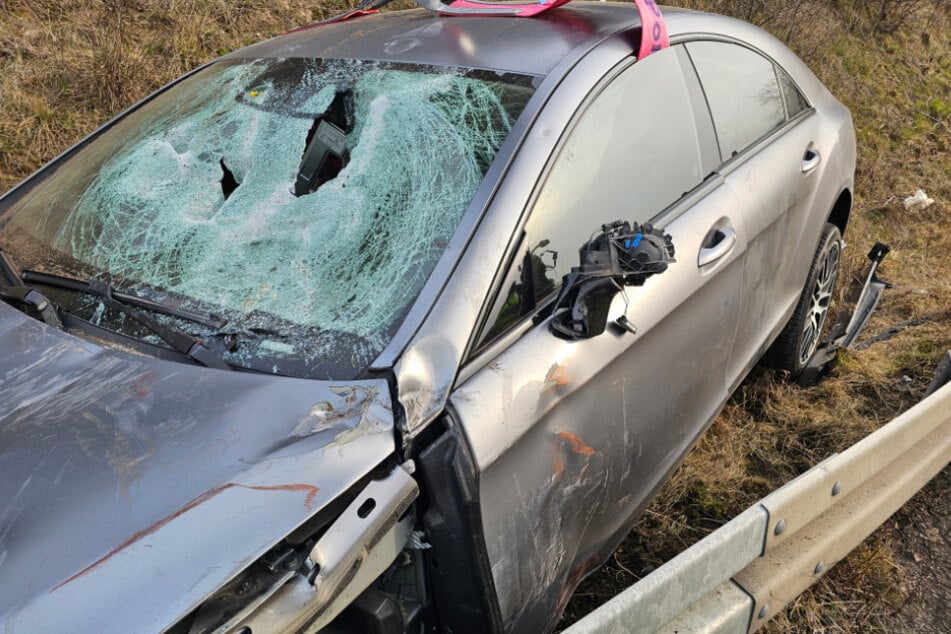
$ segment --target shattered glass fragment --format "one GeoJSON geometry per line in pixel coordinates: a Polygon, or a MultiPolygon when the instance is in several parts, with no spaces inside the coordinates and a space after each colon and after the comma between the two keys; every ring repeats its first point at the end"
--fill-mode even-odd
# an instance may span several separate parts
{"type": "MultiPolygon", "coordinates": [[[[48,249],[61,272],[90,268],[110,278],[168,293],[212,308],[229,317],[234,331],[266,327],[270,316],[310,341],[300,346],[287,340],[240,347],[232,356],[301,354],[311,359],[342,359],[348,367],[365,367],[385,347],[437,262],[496,153],[531,94],[531,78],[479,71],[342,60],[281,59],[219,62],[161,94],[80,151],[52,175],[12,205],[3,218],[3,234],[21,231],[48,249]],[[341,154],[331,174],[301,196],[294,193],[305,151],[340,93],[349,97],[334,127],[346,138],[328,137],[341,154]]],[[[17,260],[41,270],[48,262],[30,265],[30,253],[16,253],[17,260]]],[[[4,244],[23,243],[4,235],[4,244]]]]}

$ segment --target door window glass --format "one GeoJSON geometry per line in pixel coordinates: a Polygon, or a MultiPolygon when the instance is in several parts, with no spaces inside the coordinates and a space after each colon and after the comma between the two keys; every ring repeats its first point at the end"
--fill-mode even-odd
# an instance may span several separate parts
{"type": "Polygon", "coordinates": [[[675,46],[632,65],[606,86],[577,120],[556,156],[533,207],[521,246],[511,266],[520,272],[509,274],[486,327],[485,341],[502,332],[559,289],[564,275],[579,264],[578,249],[604,224],[619,220],[645,223],[700,184],[704,176],[701,143],[696,124],[691,95],[675,46]]]}
{"type": "Polygon", "coordinates": [[[693,42],[686,45],[701,81],[713,116],[721,152],[724,160],[737,154],[761,137],[782,124],[785,120],[783,100],[772,62],[752,51],[738,45],[719,42],[693,42]]]}
{"type": "Polygon", "coordinates": [[[633,222],[646,222],[676,201],[702,181],[701,150],[686,82],[674,49],[668,49],[633,65],[606,87],[578,120],[558,155],[536,201],[527,224],[528,252],[532,257],[534,272],[540,265],[550,283],[534,284],[535,299],[540,300],[560,285],[562,277],[578,264],[578,250],[601,225],[621,219],[633,222]]]}

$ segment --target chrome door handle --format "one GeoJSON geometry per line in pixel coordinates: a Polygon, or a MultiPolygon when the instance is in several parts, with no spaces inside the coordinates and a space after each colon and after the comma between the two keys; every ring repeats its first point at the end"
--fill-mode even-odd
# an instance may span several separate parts
{"type": "Polygon", "coordinates": [[[818,149],[811,145],[805,152],[802,161],[802,172],[805,174],[815,169],[821,162],[821,155],[818,149]]]}
{"type": "Polygon", "coordinates": [[[713,263],[727,255],[733,248],[737,240],[736,232],[732,226],[728,226],[716,227],[710,231],[704,241],[704,245],[700,250],[698,257],[698,267],[703,267],[713,263]]]}

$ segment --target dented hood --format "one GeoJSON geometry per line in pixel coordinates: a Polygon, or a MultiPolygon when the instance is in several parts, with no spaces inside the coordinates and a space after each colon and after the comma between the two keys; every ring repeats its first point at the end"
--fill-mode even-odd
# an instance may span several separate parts
{"type": "Polygon", "coordinates": [[[391,400],[385,380],[321,382],[257,374],[213,370],[106,349],[46,326],[0,303],[0,605],[0,631],[156,631],[171,624],[394,452],[391,400]]]}

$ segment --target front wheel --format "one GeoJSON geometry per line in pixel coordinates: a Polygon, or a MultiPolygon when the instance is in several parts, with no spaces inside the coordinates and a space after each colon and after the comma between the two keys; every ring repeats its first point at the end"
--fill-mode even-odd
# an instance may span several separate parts
{"type": "Polygon", "coordinates": [[[820,238],[819,245],[813,259],[807,280],[794,313],[766,354],[765,361],[771,367],[787,370],[795,377],[802,372],[818,346],[829,309],[841,258],[841,233],[835,225],[826,222],[820,238]]]}

